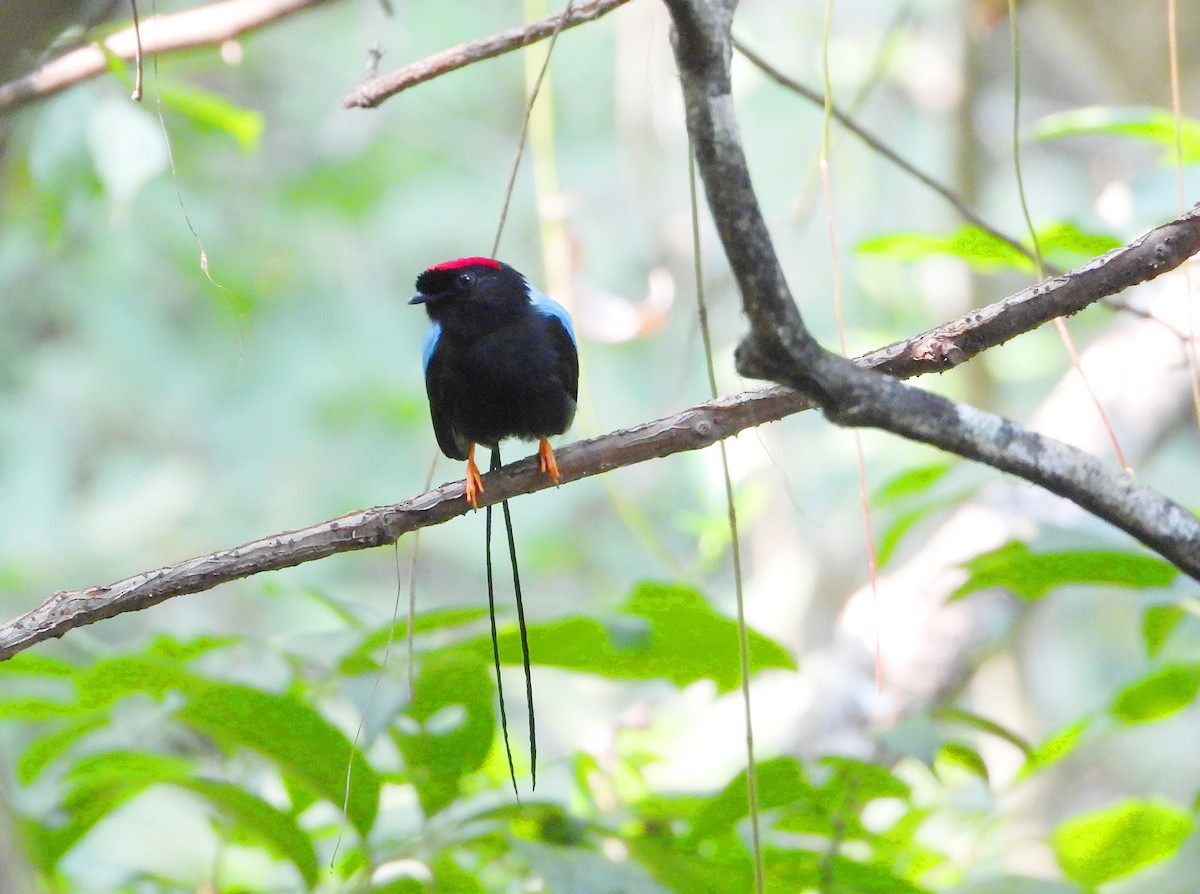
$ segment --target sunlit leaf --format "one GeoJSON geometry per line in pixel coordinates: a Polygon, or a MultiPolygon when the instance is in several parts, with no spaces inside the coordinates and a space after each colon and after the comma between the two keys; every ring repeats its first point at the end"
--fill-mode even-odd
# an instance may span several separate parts
{"type": "Polygon", "coordinates": [[[956,741],[951,741],[943,744],[935,757],[935,768],[940,765],[957,767],[987,782],[990,778],[987,766],[978,751],[965,743],[956,741]]]}
{"type": "Polygon", "coordinates": [[[1156,670],[1119,692],[1112,706],[1112,714],[1125,723],[1138,723],[1161,719],[1187,707],[1193,703],[1200,692],[1200,663],[1180,663],[1166,666],[1156,670]]]}
{"type": "Polygon", "coordinates": [[[1121,240],[1112,235],[1085,232],[1074,223],[1060,222],[1046,226],[1038,231],[1038,244],[1041,251],[1046,255],[1057,261],[1073,265],[1103,254],[1123,245],[1121,240]]]}
{"type": "Polygon", "coordinates": [[[1182,607],[1175,605],[1154,605],[1144,610],[1142,618],[1142,635],[1149,657],[1155,657],[1160,653],[1171,635],[1187,613],[1182,607]]]}
{"type": "Polygon", "coordinates": [[[225,98],[213,93],[188,86],[160,84],[159,89],[164,106],[185,116],[201,128],[225,133],[235,140],[242,151],[249,153],[258,149],[266,124],[260,112],[240,107],[225,98]]]}
{"type": "MultiPolygon", "coordinates": [[[[1157,145],[1163,149],[1163,163],[1175,164],[1176,133],[1175,116],[1168,110],[1146,107],[1123,107],[1095,106],[1050,115],[1042,119],[1031,128],[1030,133],[1035,139],[1050,140],[1079,136],[1112,136],[1128,138],[1157,145]]],[[[1200,160],[1200,121],[1183,117],[1178,135],[1182,150],[1181,163],[1190,164],[1200,160]]]]}
{"type": "Polygon", "coordinates": [[[999,269],[1033,270],[1034,264],[1029,258],[1007,243],[976,227],[963,227],[946,237],[920,232],[893,233],[868,238],[858,243],[857,250],[860,254],[876,255],[903,262],[910,262],[934,256],[949,256],[958,258],[985,272],[993,272],[999,269]]]}
{"type": "MultiPolygon", "coordinates": [[[[665,679],[681,687],[706,678],[714,681],[722,693],[735,689],[739,684],[737,622],[713,611],[702,595],[689,587],[652,583],[639,584],[623,608],[626,614],[605,622],[581,616],[527,627],[532,663],[619,679],[665,679]]],[[[782,646],[752,629],[748,631],[751,674],[769,668],[795,668],[794,661],[782,646]]],[[[510,628],[499,633],[501,660],[507,664],[521,664],[519,632],[510,628]]],[[[492,652],[491,640],[486,634],[454,647],[472,650],[486,660],[492,652]]]]}
{"type": "Polygon", "coordinates": [[[1079,743],[1090,725],[1090,719],[1082,719],[1067,726],[1036,747],[1028,757],[1022,771],[1023,775],[1052,766],[1070,755],[1079,743]]]}
{"type": "Polygon", "coordinates": [[[875,508],[885,508],[907,499],[923,494],[946,475],[952,467],[952,463],[942,462],[906,469],[875,489],[870,498],[871,505],[875,508]]]}
{"type": "Polygon", "coordinates": [[[1071,584],[1104,584],[1143,589],[1169,586],[1178,574],[1178,569],[1166,561],[1153,557],[1114,551],[1077,551],[1034,554],[1024,543],[1013,541],[995,550],[978,556],[964,564],[971,576],[951,596],[956,600],[976,591],[997,587],[1003,587],[1022,599],[1039,600],[1055,587],[1071,584]]]}
{"type": "MultiPolygon", "coordinates": [[[[966,226],[946,236],[917,232],[885,234],[868,238],[859,243],[857,250],[863,254],[883,256],[902,262],[911,262],[933,256],[947,256],[959,258],[982,272],[991,273],[1006,269],[1031,272],[1036,268],[1030,256],[1019,251],[1015,247],[979,228],[966,226]]],[[[1053,222],[1038,229],[1037,245],[1045,259],[1071,266],[1121,246],[1122,241],[1109,234],[1088,233],[1072,222],[1053,222]]]]}
{"type": "Polygon", "coordinates": [[[0,674],[8,674],[30,676],[41,676],[65,678],[72,677],[77,671],[77,667],[69,662],[30,652],[22,652],[0,663],[0,674]]]}
{"type": "Polygon", "coordinates": [[[1116,806],[1075,817],[1059,825],[1051,835],[1051,843],[1062,870],[1074,881],[1090,888],[1128,875],[1147,865],[1174,855],[1194,830],[1194,821],[1186,812],[1171,804],[1160,801],[1151,802],[1130,800],[1116,806]]]}

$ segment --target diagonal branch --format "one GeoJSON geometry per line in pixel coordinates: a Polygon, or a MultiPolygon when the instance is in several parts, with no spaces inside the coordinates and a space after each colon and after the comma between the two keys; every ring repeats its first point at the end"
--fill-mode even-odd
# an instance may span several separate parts
{"type": "MultiPolygon", "coordinates": [[[[682,81],[689,133],[718,231],[739,287],[752,331],[738,348],[739,370],[749,376],[772,379],[807,392],[820,403],[828,419],[840,425],[877,427],[1017,475],[1075,503],[1089,512],[1114,524],[1200,580],[1200,518],[1130,477],[1061,442],[1024,429],[993,414],[919,390],[823,350],[807,330],[791,296],[752,186],[733,105],[730,80],[731,16],[707,0],[665,0],[675,25],[675,54],[682,81]]],[[[1153,246],[1168,255],[1169,245],[1153,246]]],[[[1103,258],[1096,262],[1102,270],[1107,264],[1103,258]]]]}
{"type": "Polygon", "coordinates": [[[592,0],[574,6],[562,13],[450,48],[385,74],[365,78],[343,101],[343,108],[373,108],[392,96],[411,87],[470,64],[498,56],[548,38],[553,34],[599,18],[629,0],[592,0]]]}
{"type": "MultiPolygon", "coordinates": [[[[140,23],[140,36],[143,54],[148,57],[172,51],[219,44],[305,8],[318,5],[328,0],[222,0],[222,1],[171,15],[155,15],[140,23]]],[[[131,61],[137,53],[139,29],[131,26],[114,33],[100,43],[92,43],[72,50],[48,62],[33,72],[0,86],[0,112],[8,111],[33,101],[45,98],[106,71],[108,64],[106,54],[131,61]]]]}
{"type": "MultiPolygon", "coordinates": [[[[0,626],[0,660],[73,629],[126,612],[143,609],[175,596],[200,592],[240,578],[321,559],[330,555],[388,544],[409,531],[445,522],[467,511],[460,483],[451,483],[403,502],[355,512],[342,517],[136,575],[113,584],[59,592],[26,615],[0,626]]],[[[864,355],[855,362],[903,378],[951,368],[989,346],[1005,341],[1058,313],[1069,312],[1169,270],[1200,249],[1200,208],[1070,273],[917,336],[864,355]]],[[[669,417],[561,448],[557,453],[563,483],[683,451],[701,449],[740,431],[816,407],[817,403],[798,391],[773,387],[709,401],[669,417]]],[[[547,487],[532,460],[524,460],[486,477],[485,504],[547,487]]],[[[1075,474],[1115,475],[1086,453],[1070,448],[1055,454],[1059,464],[1075,474]]],[[[1008,425],[997,417],[979,413],[973,422],[980,427],[1008,425]]],[[[1119,474],[1115,485],[1123,487],[1132,481],[1119,474]]]]}

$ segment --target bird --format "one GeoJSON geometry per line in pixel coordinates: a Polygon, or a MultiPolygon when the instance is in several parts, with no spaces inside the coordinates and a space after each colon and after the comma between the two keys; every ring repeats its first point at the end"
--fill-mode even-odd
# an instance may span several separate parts
{"type": "MultiPolygon", "coordinates": [[[[487,257],[465,257],[428,267],[415,279],[417,292],[408,303],[424,305],[430,321],[424,337],[422,360],[431,418],[439,449],[449,458],[467,462],[464,492],[467,503],[476,509],[485,487],[474,457],[477,444],[491,449],[490,472],[501,468],[500,442],[510,438],[538,441],[539,470],[557,484],[561,477],[549,437],[565,433],[574,419],[578,397],[579,361],[574,327],[566,309],[530,284],[522,274],[505,263],[487,257]]],[[[502,504],[514,586],[529,714],[529,733],[532,786],[536,788],[536,733],[528,640],[509,502],[502,504]]],[[[485,548],[489,612],[502,732],[514,793],[520,801],[507,727],[496,623],[491,544],[492,504],[486,505],[485,548]]]]}
{"type": "Polygon", "coordinates": [[[512,438],[538,441],[539,469],[557,484],[561,475],[548,437],[565,433],[574,419],[578,397],[579,368],[576,336],[568,311],[529,283],[523,275],[505,263],[485,257],[468,257],[437,264],[425,270],[416,279],[417,292],[408,303],[425,305],[430,320],[424,340],[422,357],[431,416],[438,446],[449,459],[466,460],[465,499],[475,509],[484,487],[474,454],[477,443],[496,450],[501,440],[512,438]]]}

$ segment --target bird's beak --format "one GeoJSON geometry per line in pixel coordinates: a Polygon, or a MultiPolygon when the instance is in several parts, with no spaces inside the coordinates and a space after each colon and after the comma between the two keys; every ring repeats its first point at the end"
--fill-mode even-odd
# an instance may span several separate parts
{"type": "Polygon", "coordinates": [[[411,297],[407,303],[410,305],[426,303],[430,301],[430,297],[423,293],[417,293],[411,297]]]}

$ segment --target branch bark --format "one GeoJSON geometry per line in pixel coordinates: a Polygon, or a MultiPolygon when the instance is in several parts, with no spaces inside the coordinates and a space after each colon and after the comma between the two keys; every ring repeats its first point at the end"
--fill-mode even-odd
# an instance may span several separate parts
{"type": "MultiPolygon", "coordinates": [[[[111,584],[55,593],[39,607],[0,627],[0,660],[73,629],[129,611],[140,610],[176,596],[200,592],[237,579],[328,557],[333,554],[390,544],[408,531],[445,522],[468,511],[459,481],[396,504],[372,508],[135,575],[111,584]]],[[[862,356],[855,361],[861,367],[883,369],[900,378],[948,369],[987,348],[1020,334],[1069,307],[1078,308],[1161,274],[1200,249],[1200,207],[1069,273],[909,339],[862,356]],[[1163,243],[1173,247],[1169,253],[1158,249],[1163,243]]],[[[800,392],[782,387],[773,387],[712,400],[668,417],[564,447],[556,452],[563,483],[680,452],[703,448],[743,430],[819,406],[816,401],[800,392]]],[[[485,476],[484,505],[549,486],[530,458],[485,476]]],[[[1097,466],[1102,477],[1115,474],[1083,451],[1055,443],[1055,458],[1077,474],[1097,466]]],[[[983,413],[975,421],[982,427],[1012,425],[983,413]]]]}
{"type": "MultiPolygon", "coordinates": [[[[1200,517],[1076,448],[1025,429],[994,414],[924,392],[824,350],[806,328],[786,282],[752,186],[733,105],[730,79],[731,15],[716,3],[703,0],[665,0],[675,26],[675,55],[683,86],[689,134],[715,223],[740,290],[752,330],[737,350],[739,369],[744,375],[777,381],[812,395],[832,422],[851,427],[876,427],[1015,474],[1071,501],[1125,531],[1200,581],[1200,517]]],[[[1167,260],[1172,247],[1164,242],[1155,246],[1167,260]]]]}
{"type": "MultiPolygon", "coordinates": [[[[219,44],[300,10],[319,5],[328,0],[222,0],[224,1],[170,15],[155,15],[142,21],[140,29],[143,55],[147,57],[172,51],[219,44]]],[[[0,86],[0,112],[10,111],[30,102],[50,96],[108,70],[106,53],[129,61],[135,57],[137,39],[136,31],[132,26],[116,32],[103,41],[74,49],[48,62],[35,71],[0,86]]]]}
{"type": "Polygon", "coordinates": [[[565,30],[599,18],[629,0],[593,0],[572,7],[563,13],[453,47],[385,74],[366,78],[343,101],[344,108],[373,108],[397,93],[446,73],[486,59],[492,58],[548,38],[557,30],[565,30]],[[560,18],[564,21],[559,29],[560,18]]]}

